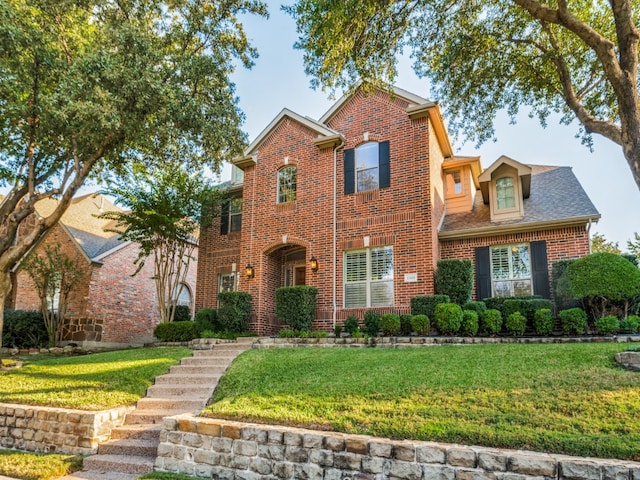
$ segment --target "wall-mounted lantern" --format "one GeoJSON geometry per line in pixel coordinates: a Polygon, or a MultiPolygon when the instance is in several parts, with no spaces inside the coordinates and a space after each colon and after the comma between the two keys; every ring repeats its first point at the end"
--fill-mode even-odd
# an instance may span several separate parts
{"type": "Polygon", "coordinates": [[[318,268],[318,262],[314,255],[312,256],[309,261],[310,268],[313,272],[317,272],[318,268]]]}
{"type": "Polygon", "coordinates": [[[247,278],[252,279],[250,278],[254,278],[255,272],[254,268],[251,264],[247,264],[245,271],[247,278]]]}

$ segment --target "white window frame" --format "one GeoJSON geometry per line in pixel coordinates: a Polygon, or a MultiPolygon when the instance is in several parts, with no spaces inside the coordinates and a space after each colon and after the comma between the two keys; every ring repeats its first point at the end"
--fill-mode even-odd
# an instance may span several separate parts
{"type": "Polygon", "coordinates": [[[185,305],[191,308],[193,300],[193,295],[190,286],[186,283],[182,282],[178,284],[176,292],[177,296],[176,301],[177,305],[185,305]],[[186,292],[188,295],[188,303],[184,303],[183,292],[186,292]]]}
{"type": "Polygon", "coordinates": [[[495,205],[496,211],[503,212],[508,212],[517,211],[519,208],[518,200],[518,196],[517,179],[510,175],[505,175],[500,177],[495,180],[495,196],[496,200],[495,205]],[[512,191],[512,196],[513,206],[508,206],[500,207],[500,203],[499,199],[500,193],[499,182],[504,179],[510,179],[512,183],[511,187],[512,191]]]}
{"type": "Polygon", "coordinates": [[[242,230],[242,212],[243,202],[241,197],[235,197],[230,200],[229,205],[228,233],[239,232],[242,230]],[[235,218],[240,217],[239,225],[234,230],[234,216],[235,218]],[[234,209],[234,205],[238,205],[241,207],[238,209],[234,209]]]}
{"type": "Polygon", "coordinates": [[[297,167],[294,165],[286,165],[278,170],[277,183],[277,203],[285,203],[295,201],[297,197],[297,167]],[[286,190],[282,187],[287,187],[286,190]]]}
{"type": "Polygon", "coordinates": [[[517,243],[519,244],[500,245],[490,247],[490,258],[491,278],[492,296],[498,297],[527,296],[533,294],[533,276],[531,260],[531,248],[529,243],[517,243]],[[523,258],[522,252],[526,252],[527,271],[520,271],[514,263],[523,258]],[[497,268],[497,264],[501,262],[497,255],[502,255],[502,268],[497,268]],[[526,290],[517,283],[523,284],[528,282],[529,286],[526,290]]]}
{"type": "Polygon", "coordinates": [[[393,246],[382,246],[348,251],[344,252],[343,259],[344,266],[343,279],[343,298],[344,308],[366,308],[394,306],[394,293],[393,246]],[[374,278],[373,259],[372,261],[373,253],[383,252],[384,256],[390,256],[390,269],[382,276],[385,278],[374,278]],[[348,271],[349,264],[348,257],[354,255],[361,255],[364,253],[365,257],[365,271],[360,274],[361,279],[349,281],[349,277],[358,272],[352,273],[348,271]],[[350,287],[355,287],[359,285],[365,289],[364,302],[360,302],[350,301],[348,291],[350,287]],[[387,294],[387,301],[378,299],[374,293],[377,288],[386,286],[387,294]]]}
{"type": "Polygon", "coordinates": [[[355,173],[354,175],[355,179],[355,192],[364,192],[380,189],[380,157],[379,142],[367,142],[356,147],[354,151],[355,173]],[[375,171],[375,176],[377,179],[375,186],[370,186],[370,188],[360,188],[359,177],[360,173],[370,172],[368,171],[375,171]],[[361,160],[363,156],[362,152],[371,148],[375,145],[375,161],[376,165],[374,166],[366,164],[359,164],[358,159],[358,153],[361,152],[361,160]]]}
{"type": "Polygon", "coordinates": [[[238,286],[238,272],[231,272],[227,273],[222,273],[218,275],[218,293],[230,291],[236,291],[238,286]],[[226,289],[228,288],[223,289],[223,278],[227,278],[227,279],[231,280],[231,289],[226,289]]]}

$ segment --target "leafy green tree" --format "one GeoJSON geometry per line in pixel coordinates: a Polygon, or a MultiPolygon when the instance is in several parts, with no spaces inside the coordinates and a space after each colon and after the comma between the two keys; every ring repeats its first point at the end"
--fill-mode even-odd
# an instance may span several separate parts
{"type": "Polygon", "coordinates": [[[99,177],[105,168],[119,170],[133,159],[150,162],[157,158],[187,159],[196,164],[206,163],[216,171],[222,159],[241,154],[246,138],[239,128],[243,118],[229,77],[238,63],[250,68],[257,53],[249,44],[240,21],[241,14],[267,15],[265,4],[258,0],[170,0],[105,1],[101,0],[3,0],[0,4],[0,186],[9,188],[9,192],[0,204],[0,335],[2,330],[4,304],[11,287],[9,272],[20,260],[59,220],[74,195],[87,179],[99,177]],[[27,232],[23,225],[26,219],[33,218],[35,204],[43,198],[58,198],[57,207],[49,215],[38,218],[27,232]]]}
{"type": "Polygon", "coordinates": [[[121,238],[136,243],[140,250],[135,262],[137,268],[133,275],[139,273],[148,257],[152,256],[154,264],[154,279],[158,303],[160,323],[172,322],[175,316],[177,305],[197,243],[197,231],[199,227],[207,224],[219,209],[223,190],[211,188],[202,171],[188,171],[182,165],[168,162],[150,169],[139,163],[126,169],[123,175],[113,181],[110,188],[103,192],[114,196],[117,203],[127,210],[101,213],[101,217],[116,221],[113,231],[120,234],[121,238]]]}
{"type": "Polygon", "coordinates": [[[84,275],[78,264],[61,251],[59,243],[58,245],[45,247],[43,255],[32,254],[23,262],[22,267],[28,274],[32,281],[41,303],[41,309],[50,347],[56,346],[62,339],[64,320],[68,308],[69,296],[74,287],[80,282],[84,275]]]}
{"type": "Polygon", "coordinates": [[[628,240],[627,243],[627,248],[630,254],[632,254],[636,256],[636,257],[640,257],[640,235],[636,232],[634,232],[634,239],[632,240],[628,240]]]}
{"type": "Polygon", "coordinates": [[[296,20],[299,36],[296,46],[305,51],[304,59],[307,73],[315,77],[311,84],[332,89],[348,87],[360,78],[379,85],[392,83],[396,75],[397,56],[406,47],[411,48],[416,73],[429,79],[435,98],[442,102],[455,121],[450,125],[453,131],[464,131],[468,137],[482,143],[494,136],[493,120],[499,110],[506,109],[513,120],[522,105],[528,105],[544,126],[551,111],[561,113],[564,124],[578,118],[583,142],[591,147],[593,133],[597,133],[620,145],[636,182],[640,189],[640,97],[638,93],[638,44],[640,37],[637,25],[640,14],[637,2],[630,0],[612,0],[608,2],[531,0],[381,0],[297,0],[293,5],[283,8],[296,20]]]}
{"type": "Polygon", "coordinates": [[[591,237],[591,249],[592,253],[604,252],[606,253],[621,254],[621,250],[619,249],[618,242],[607,241],[604,235],[597,233],[593,233],[591,237]]]}

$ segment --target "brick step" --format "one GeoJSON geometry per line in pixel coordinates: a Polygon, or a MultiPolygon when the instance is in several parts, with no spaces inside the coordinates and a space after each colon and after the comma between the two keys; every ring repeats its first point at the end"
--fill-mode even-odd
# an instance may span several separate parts
{"type": "Polygon", "coordinates": [[[186,412],[182,409],[176,410],[153,410],[146,409],[139,411],[135,411],[127,415],[125,419],[125,425],[150,424],[161,424],[164,418],[170,416],[178,415],[186,412]]]}
{"type": "Polygon", "coordinates": [[[137,413],[141,410],[181,410],[184,412],[190,412],[204,408],[209,397],[210,396],[198,397],[188,395],[190,396],[161,398],[150,398],[146,397],[138,400],[136,410],[132,413],[137,413]]]}
{"type": "Polygon", "coordinates": [[[203,374],[207,375],[216,374],[222,374],[226,370],[226,366],[204,366],[182,365],[175,365],[170,367],[169,374],[203,374]]]}
{"type": "Polygon", "coordinates": [[[114,472],[119,472],[131,474],[144,474],[152,472],[154,469],[155,457],[146,456],[100,455],[94,455],[84,459],[83,467],[88,470],[113,473],[114,472]]]}
{"type": "Polygon", "coordinates": [[[185,366],[224,366],[225,368],[229,366],[235,357],[230,357],[226,356],[222,357],[211,357],[205,356],[201,357],[199,356],[197,357],[187,357],[182,359],[180,365],[185,366]]]}
{"type": "Polygon", "coordinates": [[[157,456],[157,449],[159,444],[159,440],[123,439],[116,439],[99,445],[97,454],[104,455],[137,456],[144,456],[153,457],[157,456]]]}
{"type": "Polygon", "coordinates": [[[195,383],[193,384],[184,383],[186,384],[179,384],[153,385],[147,389],[146,398],[165,398],[179,396],[195,396],[208,399],[212,394],[214,389],[214,385],[200,384],[195,383]]]}
{"type": "Polygon", "coordinates": [[[155,378],[155,385],[180,385],[184,384],[203,385],[216,385],[221,375],[219,374],[210,374],[206,375],[198,374],[167,374],[155,378]]]}
{"type": "Polygon", "coordinates": [[[143,424],[139,425],[126,425],[116,428],[111,431],[111,440],[122,439],[129,439],[150,440],[159,441],[160,433],[162,429],[161,425],[152,424],[148,425],[143,424]]]}

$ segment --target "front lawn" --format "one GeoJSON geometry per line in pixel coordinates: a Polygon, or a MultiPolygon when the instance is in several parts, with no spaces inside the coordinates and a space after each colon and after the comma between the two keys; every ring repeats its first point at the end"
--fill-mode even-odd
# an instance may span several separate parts
{"type": "Polygon", "coordinates": [[[0,402],[88,410],[100,410],[131,405],[144,396],[147,388],[152,385],[155,377],[167,372],[169,367],[179,362],[181,358],[192,355],[189,349],[180,347],[170,348],[150,348],[123,350],[72,357],[40,358],[36,356],[26,359],[24,366],[20,369],[0,371],[0,402]]]}
{"type": "Polygon", "coordinates": [[[560,344],[446,346],[410,349],[325,349],[319,348],[252,350],[239,357],[221,380],[214,398],[216,402],[205,410],[204,415],[270,423],[288,424],[385,437],[427,440],[611,458],[640,460],[640,374],[623,370],[613,361],[614,354],[625,349],[626,345],[612,343],[560,344]]]}
{"type": "Polygon", "coordinates": [[[52,480],[69,474],[82,469],[82,456],[58,454],[41,454],[2,450],[0,448],[0,475],[3,475],[28,480],[52,480]]]}

